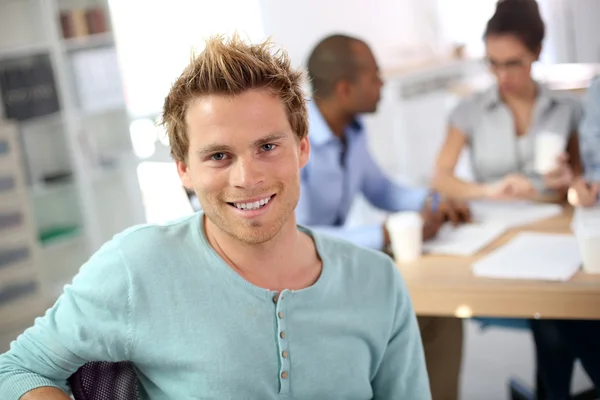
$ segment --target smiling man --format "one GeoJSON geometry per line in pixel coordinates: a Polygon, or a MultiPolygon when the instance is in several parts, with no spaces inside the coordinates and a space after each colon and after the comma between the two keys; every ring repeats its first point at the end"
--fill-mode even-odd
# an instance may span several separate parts
{"type": "Polygon", "coordinates": [[[166,98],[163,117],[182,184],[197,194],[204,212],[161,226],[148,225],[131,228],[104,245],[84,266],[53,307],[12,344],[10,351],[0,357],[0,397],[4,400],[28,399],[67,400],[66,379],[87,361],[132,361],[139,379],[142,399],[342,399],[431,399],[421,342],[409,296],[400,275],[389,257],[297,226],[294,213],[300,195],[300,170],[309,160],[307,109],[301,88],[301,74],[291,68],[285,52],[272,52],[269,44],[248,45],[236,38],[227,41],[215,37],[184,71],[166,98]]]}

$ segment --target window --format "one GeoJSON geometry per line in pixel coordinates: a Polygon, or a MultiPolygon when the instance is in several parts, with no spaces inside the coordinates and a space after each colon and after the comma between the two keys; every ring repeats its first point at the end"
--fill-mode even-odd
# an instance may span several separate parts
{"type": "Polygon", "coordinates": [[[192,49],[201,52],[204,39],[214,34],[230,34],[236,31],[253,41],[263,40],[264,31],[259,0],[181,0],[159,1],[135,0],[111,0],[110,4],[129,112],[134,117],[154,116],[160,112],[165,97],[171,84],[189,61],[192,49]]]}

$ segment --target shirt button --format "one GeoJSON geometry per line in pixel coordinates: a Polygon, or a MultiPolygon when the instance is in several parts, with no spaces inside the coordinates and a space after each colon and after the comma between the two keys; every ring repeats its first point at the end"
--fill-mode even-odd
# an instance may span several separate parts
{"type": "Polygon", "coordinates": [[[280,338],[285,339],[286,335],[285,331],[281,331],[280,334],[280,338]]]}
{"type": "Polygon", "coordinates": [[[281,374],[281,378],[283,379],[287,379],[288,376],[288,372],[284,371],[281,374]]]}
{"type": "Polygon", "coordinates": [[[275,294],[273,297],[273,302],[276,303],[277,303],[279,295],[280,294],[275,294]]]}
{"type": "Polygon", "coordinates": [[[281,320],[282,319],[284,315],[283,316],[283,312],[279,311],[281,312],[278,312],[278,316],[281,320]]]}
{"type": "Polygon", "coordinates": [[[282,354],[283,358],[288,358],[289,355],[287,351],[283,351],[282,354]]]}

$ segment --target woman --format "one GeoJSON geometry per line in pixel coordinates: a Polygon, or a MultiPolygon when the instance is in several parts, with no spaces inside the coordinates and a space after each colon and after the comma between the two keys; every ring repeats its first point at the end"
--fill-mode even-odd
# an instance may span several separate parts
{"type": "MultiPolygon", "coordinates": [[[[436,189],[447,196],[466,200],[483,199],[532,199],[564,201],[569,185],[579,181],[582,173],[577,132],[582,113],[581,105],[575,98],[552,92],[531,78],[532,64],[537,61],[541,52],[545,29],[535,0],[502,0],[497,3],[495,14],[488,22],[484,36],[487,61],[497,83],[485,91],[463,100],[451,114],[447,137],[438,157],[434,185],[436,189]],[[548,132],[562,136],[566,144],[564,154],[557,158],[555,168],[542,176],[535,170],[535,136],[548,132]],[[453,174],[462,150],[469,147],[476,182],[462,181],[453,174]]],[[[503,326],[531,328],[535,339],[538,363],[538,371],[548,399],[569,399],[570,383],[575,357],[567,344],[562,340],[554,321],[485,319],[486,322],[503,326]]]]}
{"type": "Polygon", "coordinates": [[[496,78],[497,84],[461,102],[451,115],[448,133],[436,165],[435,188],[449,196],[468,200],[488,198],[492,199],[549,198],[562,201],[574,175],[580,175],[582,170],[578,151],[577,128],[582,112],[579,102],[575,99],[549,90],[532,79],[531,70],[533,62],[537,61],[541,52],[545,29],[536,2],[532,0],[505,0],[498,2],[495,14],[489,21],[484,35],[487,61],[496,78]],[[557,160],[556,169],[544,175],[535,173],[535,136],[546,132],[551,132],[563,136],[567,144],[565,154],[557,160]],[[476,183],[465,182],[455,177],[454,171],[462,150],[466,145],[470,148],[476,183]]]}

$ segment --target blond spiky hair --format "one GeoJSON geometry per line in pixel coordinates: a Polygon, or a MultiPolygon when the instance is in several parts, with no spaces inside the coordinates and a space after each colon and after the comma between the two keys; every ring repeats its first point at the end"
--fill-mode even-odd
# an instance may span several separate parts
{"type": "Polygon", "coordinates": [[[206,41],[206,47],[201,53],[193,56],[190,63],[172,86],[165,100],[162,118],[162,123],[168,135],[173,159],[177,161],[186,161],[190,141],[186,132],[185,116],[190,102],[198,97],[217,94],[234,96],[254,88],[266,88],[281,99],[284,104],[291,127],[299,139],[308,135],[308,120],[306,102],[301,86],[303,75],[300,71],[293,69],[287,53],[281,49],[273,51],[272,43],[268,40],[259,44],[246,44],[238,35],[234,35],[228,39],[221,36],[215,36],[206,41]]]}

